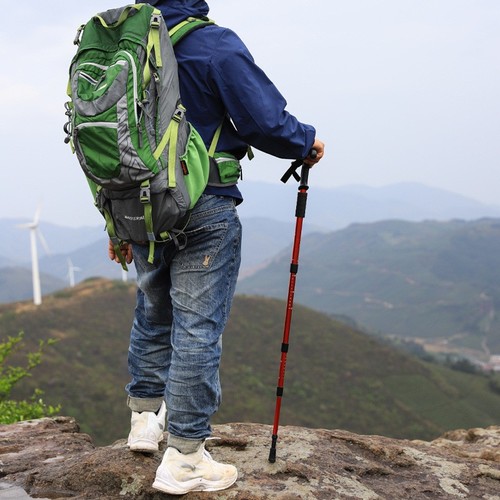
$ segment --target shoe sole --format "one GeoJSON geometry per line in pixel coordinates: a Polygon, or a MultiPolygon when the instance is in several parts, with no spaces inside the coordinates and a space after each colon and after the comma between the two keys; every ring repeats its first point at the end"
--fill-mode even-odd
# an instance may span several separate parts
{"type": "Polygon", "coordinates": [[[146,440],[135,440],[133,444],[128,443],[130,451],[139,452],[146,452],[153,453],[159,450],[159,445],[157,442],[146,440]]]}
{"type": "Polygon", "coordinates": [[[208,481],[201,478],[191,480],[186,482],[182,487],[168,483],[160,478],[156,477],[152,487],[163,492],[174,495],[182,495],[190,492],[201,491],[218,491],[226,489],[233,485],[237,479],[237,474],[234,478],[230,478],[224,483],[217,481],[208,481]]]}

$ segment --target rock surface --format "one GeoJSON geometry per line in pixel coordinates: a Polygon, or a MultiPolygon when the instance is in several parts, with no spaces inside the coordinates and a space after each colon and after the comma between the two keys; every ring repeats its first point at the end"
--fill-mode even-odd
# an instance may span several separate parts
{"type": "MultiPolygon", "coordinates": [[[[276,464],[268,463],[271,428],[264,425],[239,423],[214,426],[214,438],[206,444],[216,460],[232,463],[238,467],[239,479],[233,487],[223,492],[191,493],[182,497],[188,499],[370,499],[473,499],[500,500],[500,427],[453,431],[432,442],[398,440],[377,436],[363,436],[340,430],[317,430],[284,426],[280,428],[276,464]]],[[[0,498],[93,499],[108,500],[117,499],[152,500],[170,498],[151,487],[156,469],[161,460],[164,443],[160,452],[150,455],[131,453],[127,448],[125,439],[106,447],[95,447],[88,435],[80,433],[76,420],[66,417],[57,417],[0,426],[0,498]],[[19,488],[23,489],[29,496],[12,496],[19,488]]]]}

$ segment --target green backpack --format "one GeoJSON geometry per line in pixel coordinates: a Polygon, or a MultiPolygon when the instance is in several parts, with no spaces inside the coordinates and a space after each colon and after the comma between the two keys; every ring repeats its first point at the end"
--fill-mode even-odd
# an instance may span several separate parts
{"type": "Polygon", "coordinates": [[[74,44],[80,46],[70,65],[68,91],[71,100],[66,105],[66,142],[70,143],[86,176],[95,200],[95,204],[105,219],[108,233],[125,270],[126,265],[119,250],[122,241],[150,242],[149,262],[153,262],[155,242],[173,241],[182,247],[179,234],[187,223],[188,215],[206,187],[210,173],[210,157],[215,157],[215,150],[222,125],[218,128],[208,152],[198,133],[185,117],[186,109],[181,105],[176,61],[172,45],[193,30],[214,23],[207,19],[189,18],[178,25],[169,33],[160,11],[147,4],[134,4],[100,13],[79,28],[74,44]]]}

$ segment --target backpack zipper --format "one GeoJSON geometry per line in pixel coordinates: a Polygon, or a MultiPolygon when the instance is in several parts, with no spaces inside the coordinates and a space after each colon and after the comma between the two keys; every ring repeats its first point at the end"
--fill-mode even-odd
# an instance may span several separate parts
{"type": "Polygon", "coordinates": [[[137,108],[139,100],[138,97],[138,87],[137,70],[135,62],[132,55],[128,51],[123,50],[116,53],[118,54],[122,54],[126,56],[130,63],[132,69],[133,83],[133,88],[134,110],[134,116],[136,125],[139,127],[139,124],[137,108]]]}
{"type": "Polygon", "coordinates": [[[117,123],[109,122],[84,122],[74,127],[74,133],[75,139],[78,134],[78,130],[91,127],[99,127],[106,128],[115,129],[119,128],[117,123]]]}
{"type": "Polygon", "coordinates": [[[81,78],[87,81],[96,87],[99,82],[99,81],[95,79],[86,73],[85,73],[82,71],[81,70],[78,74],[78,78],[81,78]]]}

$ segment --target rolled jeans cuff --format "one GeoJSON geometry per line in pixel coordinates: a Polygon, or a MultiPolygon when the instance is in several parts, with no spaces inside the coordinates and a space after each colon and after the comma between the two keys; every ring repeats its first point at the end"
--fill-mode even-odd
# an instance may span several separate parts
{"type": "Polygon", "coordinates": [[[161,405],[164,400],[163,398],[139,398],[128,396],[127,400],[127,404],[130,409],[135,412],[156,412],[160,409],[161,405]]]}
{"type": "Polygon", "coordinates": [[[172,435],[173,434],[169,434],[167,441],[167,447],[172,447],[177,449],[180,453],[184,454],[188,454],[195,453],[204,442],[204,439],[189,439],[172,435]]]}

